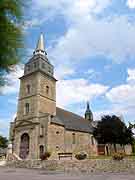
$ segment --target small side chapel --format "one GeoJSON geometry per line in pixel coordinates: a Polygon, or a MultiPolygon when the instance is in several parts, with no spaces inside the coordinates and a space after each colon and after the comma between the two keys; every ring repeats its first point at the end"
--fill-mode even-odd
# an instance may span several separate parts
{"type": "Polygon", "coordinates": [[[64,153],[69,152],[75,154],[79,152],[86,152],[89,156],[97,155],[97,143],[93,136],[93,115],[91,111],[88,102],[84,118],[76,114],[60,108],[56,106],[56,83],[57,81],[54,76],[54,68],[48,59],[46,51],[45,51],[43,34],[41,34],[38,41],[37,45],[32,57],[25,65],[24,71],[24,75],[20,79],[20,86],[19,97],[18,102],[17,115],[14,121],[10,125],[10,139],[12,143],[13,151],[16,155],[22,159],[39,159],[44,152],[51,152],[51,159],[58,159],[58,153],[64,153]]]}

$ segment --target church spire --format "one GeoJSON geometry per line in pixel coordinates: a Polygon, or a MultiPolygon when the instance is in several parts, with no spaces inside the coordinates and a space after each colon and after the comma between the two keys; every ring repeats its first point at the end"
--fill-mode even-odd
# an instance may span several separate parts
{"type": "Polygon", "coordinates": [[[89,106],[89,102],[87,100],[87,111],[91,110],[90,109],[89,106]]]}
{"type": "Polygon", "coordinates": [[[45,49],[44,38],[43,33],[41,33],[37,43],[36,50],[35,48],[34,54],[40,54],[47,55],[46,51],[45,53],[45,49]]]}
{"type": "Polygon", "coordinates": [[[44,73],[51,77],[53,77],[54,72],[54,68],[52,64],[49,61],[47,57],[47,54],[45,50],[45,46],[43,33],[41,33],[37,42],[37,43],[34,53],[33,51],[33,55],[29,60],[27,64],[26,62],[24,74],[30,74],[30,73],[39,71],[44,73]]]}
{"type": "Polygon", "coordinates": [[[87,106],[85,114],[85,119],[91,121],[92,123],[93,119],[93,115],[91,110],[90,109],[89,102],[87,100],[87,106]]]}

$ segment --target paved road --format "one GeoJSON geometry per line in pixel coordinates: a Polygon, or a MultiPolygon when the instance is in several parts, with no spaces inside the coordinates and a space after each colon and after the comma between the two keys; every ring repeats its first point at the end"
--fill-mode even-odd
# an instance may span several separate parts
{"type": "Polygon", "coordinates": [[[52,173],[46,172],[42,170],[36,170],[20,169],[16,169],[0,167],[0,180],[135,180],[135,174],[121,173],[111,173],[97,174],[93,174],[85,176],[69,175],[65,175],[61,173],[52,173]]]}

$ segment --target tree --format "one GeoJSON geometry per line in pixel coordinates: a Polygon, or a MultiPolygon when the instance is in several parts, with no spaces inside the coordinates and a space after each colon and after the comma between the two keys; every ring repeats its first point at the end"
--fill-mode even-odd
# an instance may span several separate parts
{"type": "Polygon", "coordinates": [[[124,122],[122,122],[120,118],[114,115],[113,116],[105,115],[107,116],[103,116],[101,120],[98,124],[96,128],[94,130],[94,136],[97,140],[99,144],[113,144],[116,151],[116,144],[124,145],[129,144],[131,144],[133,141],[133,135],[132,131],[130,127],[128,129],[124,122]]]}
{"type": "Polygon", "coordinates": [[[0,148],[7,148],[8,144],[8,141],[6,137],[0,136],[0,148]]]}
{"type": "Polygon", "coordinates": [[[23,6],[24,8],[23,0],[0,0],[0,85],[4,85],[5,81],[5,74],[10,72],[12,66],[18,63],[20,59],[20,53],[19,49],[24,46],[23,45],[22,31],[20,27],[20,23],[22,22],[23,18],[23,6]]]}

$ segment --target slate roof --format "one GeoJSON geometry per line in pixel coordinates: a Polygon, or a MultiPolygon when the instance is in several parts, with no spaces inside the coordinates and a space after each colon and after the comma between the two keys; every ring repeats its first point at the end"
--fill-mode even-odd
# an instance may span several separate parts
{"type": "Polygon", "coordinates": [[[63,109],[57,107],[56,110],[56,116],[51,119],[51,122],[56,124],[61,125],[65,127],[65,129],[70,130],[84,132],[89,133],[93,133],[93,128],[90,122],[84,118],[78,115],[63,109]]]}

